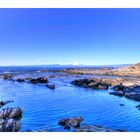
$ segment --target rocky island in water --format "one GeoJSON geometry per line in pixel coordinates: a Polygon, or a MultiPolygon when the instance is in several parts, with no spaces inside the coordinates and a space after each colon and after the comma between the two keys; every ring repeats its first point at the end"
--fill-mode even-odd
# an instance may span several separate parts
{"type": "Polygon", "coordinates": [[[138,64],[122,67],[80,67],[64,68],[66,67],[44,68],[39,67],[37,68],[14,68],[10,67],[6,68],[1,67],[0,82],[0,132],[18,132],[16,131],[24,132],[92,132],[124,132],[131,131],[140,132],[140,63],[136,63],[138,64]]]}

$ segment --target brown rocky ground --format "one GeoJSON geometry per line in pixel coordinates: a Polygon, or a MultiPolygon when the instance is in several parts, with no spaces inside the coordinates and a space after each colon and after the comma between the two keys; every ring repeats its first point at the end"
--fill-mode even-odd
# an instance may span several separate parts
{"type": "Polygon", "coordinates": [[[101,75],[116,76],[131,77],[135,77],[140,78],[140,63],[137,63],[137,64],[129,66],[122,67],[118,68],[88,68],[82,69],[84,68],[79,69],[81,68],[75,69],[66,69],[64,72],[71,74],[86,74],[97,75],[101,75]]]}
{"type": "Polygon", "coordinates": [[[74,69],[76,68],[70,68],[72,69],[67,69],[62,72],[64,72],[70,74],[80,74],[84,75],[85,74],[98,75],[106,75],[107,73],[108,72],[114,69],[112,68],[78,68],[74,69]]]}
{"type": "Polygon", "coordinates": [[[111,75],[124,76],[131,76],[140,78],[140,63],[137,63],[137,64],[129,66],[124,67],[111,70],[106,73],[107,75],[111,75]]]}

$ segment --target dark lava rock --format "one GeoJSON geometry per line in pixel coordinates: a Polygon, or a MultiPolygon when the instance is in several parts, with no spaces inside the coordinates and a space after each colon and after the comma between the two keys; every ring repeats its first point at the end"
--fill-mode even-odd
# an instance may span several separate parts
{"type": "Polygon", "coordinates": [[[0,110],[0,118],[6,119],[7,118],[20,118],[22,115],[22,110],[18,107],[16,108],[5,108],[0,110]]]}
{"type": "Polygon", "coordinates": [[[72,118],[61,119],[58,124],[65,127],[64,128],[64,129],[68,129],[68,131],[71,127],[75,128],[79,128],[81,124],[81,121],[83,121],[83,118],[81,117],[70,117],[72,118]]]}
{"type": "Polygon", "coordinates": [[[55,89],[55,85],[46,85],[47,88],[51,89],[55,89]]]}
{"type": "Polygon", "coordinates": [[[13,75],[6,74],[2,76],[4,80],[12,80],[13,79],[13,75]]]}
{"type": "Polygon", "coordinates": [[[21,78],[19,78],[15,81],[20,82],[25,82],[25,79],[21,78]]]}
{"type": "Polygon", "coordinates": [[[88,88],[98,89],[102,89],[107,90],[109,88],[109,84],[103,82],[99,80],[95,81],[97,80],[89,79],[77,79],[79,80],[75,80],[71,82],[72,84],[78,86],[88,88]]]}
{"type": "Polygon", "coordinates": [[[124,96],[123,92],[121,91],[112,91],[114,92],[110,92],[109,94],[119,96],[124,96]]]}
{"type": "Polygon", "coordinates": [[[84,126],[80,127],[82,128],[75,129],[75,132],[126,132],[123,130],[115,130],[107,128],[100,126],[94,125],[90,126],[92,125],[86,125],[84,126]]]}
{"type": "Polygon", "coordinates": [[[34,79],[32,78],[28,81],[33,84],[42,83],[48,83],[48,79],[45,77],[41,77],[34,79]]]}
{"type": "Polygon", "coordinates": [[[6,119],[0,118],[0,132],[15,132],[19,131],[20,127],[21,126],[20,121],[12,119],[6,119]]]}
{"type": "Polygon", "coordinates": [[[117,85],[112,88],[113,90],[118,91],[123,91],[124,87],[121,83],[120,85],[117,85]]]}

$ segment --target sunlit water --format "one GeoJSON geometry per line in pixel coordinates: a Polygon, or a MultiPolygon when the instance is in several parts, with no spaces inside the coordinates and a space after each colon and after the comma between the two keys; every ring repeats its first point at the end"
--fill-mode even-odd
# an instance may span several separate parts
{"type": "MultiPolygon", "coordinates": [[[[15,107],[19,106],[23,111],[23,116],[21,120],[22,125],[20,131],[25,131],[29,130],[34,131],[47,131],[51,132],[66,131],[62,127],[58,125],[58,121],[63,118],[74,116],[82,116],[84,119],[83,124],[91,125],[95,125],[95,124],[104,126],[109,128],[118,129],[122,129],[130,131],[140,131],[140,111],[134,107],[139,104],[139,102],[130,100],[123,97],[119,97],[112,95],[108,94],[108,91],[104,90],[96,90],[78,87],[74,86],[69,83],[76,78],[83,78],[83,76],[78,77],[69,75],[67,76],[61,75],[56,73],[56,78],[50,78],[49,83],[55,84],[56,88],[55,90],[51,90],[43,85],[37,84],[37,85],[26,83],[22,83],[7,81],[0,80],[0,100],[14,100],[14,103],[7,104],[4,108],[7,107],[15,107]],[[126,106],[119,106],[123,103],[126,106]]],[[[43,73],[35,74],[31,75],[34,76],[48,75],[48,73],[43,73]]]]}

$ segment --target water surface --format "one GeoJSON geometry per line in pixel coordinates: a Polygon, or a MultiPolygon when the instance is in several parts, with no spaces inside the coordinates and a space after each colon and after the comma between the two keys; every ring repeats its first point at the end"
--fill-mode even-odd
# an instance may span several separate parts
{"type": "Polygon", "coordinates": [[[23,111],[23,116],[21,120],[22,125],[20,131],[23,132],[28,130],[37,131],[62,132],[66,131],[62,127],[58,125],[58,121],[63,118],[74,116],[82,116],[84,119],[83,124],[92,125],[96,124],[115,129],[124,129],[130,131],[140,131],[140,111],[134,107],[139,104],[139,102],[130,100],[123,97],[119,97],[112,95],[108,94],[108,90],[96,90],[78,87],[70,84],[71,81],[78,78],[85,78],[81,75],[77,76],[67,75],[62,74],[64,73],[51,73],[47,72],[41,73],[36,73],[29,74],[31,73],[26,73],[19,75],[20,77],[29,75],[33,77],[46,76],[54,74],[57,77],[49,79],[49,83],[55,84],[56,88],[55,90],[51,90],[46,87],[40,84],[36,85],[27,83],[22,83],[7,81],[0,80],[0,100],[14,100],[14,103],[7,104],[7,105],[3,107],[15,107],[19,106],[23,111]],[[123,107],[118,104],[126,104],[123,107]]]}

